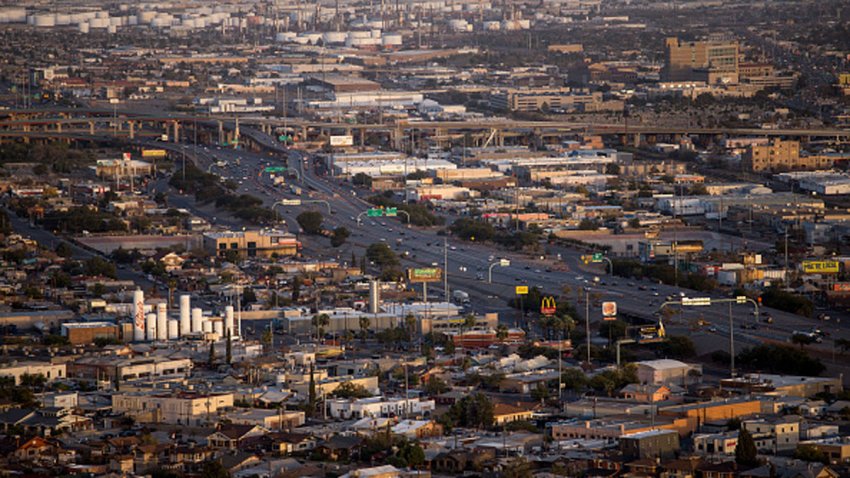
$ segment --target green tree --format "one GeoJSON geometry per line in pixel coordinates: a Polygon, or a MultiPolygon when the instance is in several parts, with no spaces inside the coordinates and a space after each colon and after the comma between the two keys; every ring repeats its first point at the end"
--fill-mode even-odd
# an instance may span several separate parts
{"type": "Polygon", "coordinates": [[[445,415],[448,420],[449,428],[453,425],[470,428],[485,428],[489,427],[493,424],[494,416],[494,406],[488,397],[482,393],[478,392],[473,394],[465,396],[453,404],[445,415]]]}
{"type": "Polygon", "coordinates": [[[365,341],[370,325],[370,319],[365,316],[361,316],[359,319],[360,336],[362,341],[365,341]]]}
{"type": "Polygon", "coordinates": [[[396,254],[386,243],[381,242],[379,243],[374,243],[369,246],[366,251],[366,256],[369,261],[373,262],[377,265],[382,268],[399,265],[399,260],[396,254]]]}
{"type": "Polygon", "coordinates": [[[426,382],[424,387],[424,391],[427,395],[432,397],[446,392],[450,390],[450,388],[447,383],[438,377],[432,375],[426,382]]]}
{"type": "Polygon", "coordinates": [[[332,247],[339,247],[343,245],[346,241],[350,235],[350,231],[346,228],[341,226],[334,229],[330,242],[332,247]]]}
{"type": "Polygon", "coordinates": [[[370,397],[373,395],[361,385],[350,382],[344,382],[335,389],[332,395],[337,398],[342,398],[346,399],[351,398],[365,398],[370,397]]]}
{"type": "Polygon", "coordinates": [[[313,316],[311,320],[312,325],[316,331],[317,340],[321,340],[322,337],[324,337],[325,329],[330,323],[330,317],[326,314],[318,314],[313,316]]]}
{"type": "Polygon", "coordinates": [[[298,302],[300,295],[300,291],[302,283],[300,276],[295,276],[292,282],[292,286],[291,297],[293,302],[298,302]]]}
{"type": "Polygon", "coordinates": [[[738,465],[751,468],[759,465],[756,446],[753,437],[743,426],[739,431],[738,442],[735,451],[735,461],[738,465]]]}
{"type": "Polygon", "coordinates": [[[818,462],[827,464],[829,459],[825,453],[811,445],[803,444],[804,445],[799,445],[794,454],[794,458],[804,461],[811,462],[818,462]]]}
{"type": "Polygon", "coordinates": [[[70,258],[73,253],[71,246],[67,243],[63,241],[58,244],[55,249],[55,253],[61,257],[66,258],[70,258]]]}
{"type": "Polygon", "coordinates": [[[216,460],[209,460],[204,462],[201,468],[201,472],[200,474],[202,478],[230,478],[230,474],[228,470],[224,467],[220,461],[216,460]]]}
{"type": "Polygon", "coordinates": [[[299,214],[296,218],[296,220],[305,233],[314,235],[322,233],[322,227],[323,217],[321,213],[317,211],[306,211],[299,214]]]}

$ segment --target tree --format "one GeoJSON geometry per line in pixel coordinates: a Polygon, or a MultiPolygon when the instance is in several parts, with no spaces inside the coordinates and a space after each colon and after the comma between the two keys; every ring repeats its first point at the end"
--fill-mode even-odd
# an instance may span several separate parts
{"type": "Polygon", "coordinates": [[[229,366],[232,362],[232,340],[231,331],[228,329],[226,332],[226,340],[225,361],[229,366]]]}
{"type": "Polygon", "coordinates": [[[366,256],[369,261],[373,262],[377,265],[382,268],[399,265],[399,260],[396,254],[386,243],[381,242],[379,243],[374,243],[369,246],[366,251],[366,256]]]}
{"type": "Polygon", "coordinates": [[[365,398],[370,397],[373,395],[361,385],[350,382],[344,382],[337,387],[333,392],[333,396],[337,398],[342,398],[346,399],[351,398],[365,398]]]}
{"type": "Polygon", "coordinates": [[[347,239],[350,235],[350,231],[346,228],[341,226],[334,229],[330,242],[332,247],[339,247],[345,243],[347,239]]]}
{"type": "Polygon", "coordinates": [[[450,388],[446,382],[436,376],[430,376],[425,384],[424,388],[424,392],[429,396],[434,396],[439,395],[446,392],[450,390],[450,388]]]}
{"type": "Polygon", "coordinates": [[[547,386],[541,383],[535,388],[531,392],[531,396],[533,400],[538,401],[542,403],[549,397],[549,390],[547,386]]]}
{"type": "Polygon", "coordinates": [[[230,474],[228,470],[224,467],[220,461],[216,460],[210,460],[203,463],[201,470],[201,478],[230,478],[230,474]]]}
{"type": "Polygon", "coordinates": [[[756,446],[752,435],[743,426],[739,431],[738,442],[735,451],[735,461],[738,465],[751,468],[759,465],[756,446]]]}
{"type": "Polygon", "coordinates": [[[809,335],[804,334],[800,333],[794,333],[791,338],[792,343],[800,346],[800,350],[802,350],[808,345],[812,344],[815,340],[809,335]]]}
{"type": "Polygon", "coordinates": [[[306,405],[307,408],[305,412],[308,418],[312,418],[315,412],[317,401],[318,401],[317,396],[315,380],[314,373],[314,366],[311,362],[310,367],[309,383],[308,394],[308,401],[306,405]]]}
{"type": "Polygon", "coordinates": [[[696,356],[696,348],[694,343],[688,336],[681,336],[674,335],[666,337],[668,338],[659,345],[659,350],[667,357],[678,359],[687,359],[696,356]]]}
{"type": "Polygon", "coordinates": [[[364,315],[359,318],[359,324],[361,340],[365,341],[370,324],[370,319],[364,315]]]}
{"type": "Polygon", "coordinates": [[[523,457],[515,457],[505,464],[501,474],[501,478],[531,478],[533,475],[531,466],[527,459],[523,457]]]}
{"type": "Polygon", "coordinates": [[[292,286],[291,297],[293,302],[297,302],[300,297],[300,290],[302,282],[300,276],[295,276],[292,282],[292,286]]]}
{"type": "Polygon", "coordinates": [[[330,323],[330,317],[326,314],[319,314],[314,316],[311,320],[312,325],[316,330],[317,341],[321,339],[324,335],[325,329],[330,323]]]}
{"type": "Polygon", "coordinates": [[[58,244],[55,249],[55,253],[61,257],[66,258],[70,258],[73,253],[71,246],[67,243],[63,241],[58,244]]]}
{"type": "Polygon", "coordinates": [[[356,174],[352,178],[352,184],[360,186],[363,186],[371,188],[372,184],[372,177],[366,174],[361,172],[356,174]]]}
{"type": "Polygon", "coordinates": [[[794,458],[809,462],[813,462],[828,463],[828,456],[822,451],[811,445],[804,444],[799,446],[795,451],[794,458]]]}
{"type": "Polygon", "coordinates": [[[561,380],[567,390],[568,389],[578,391],[584,390],[587,386],[588,382],[587,375],[579,369],[575,368],[571,368],[563,371],[561,380]]]}
{"type": "Polygon", "coordinates": [[[215,355],[216,355],[214,342],[211,342],[210,344],[208,356],[208,362],[209,366],[213,366],[215,362],[215,355]]]}
{"type": "Polygon", "coordinates": [[[453,404],[445,415],[448,420],[449,425],[456,425],[461,427],[476,428],[486,428],[492,425],[494,418],[494,408],[492,403],[488,397],[482,393],[478,392],[471,395],[465,396],[453,404]]]}
{"type": "Polygon", "coordinates": [[[305,233],[315,235],[321,233],[322,229],[323,215],[317,211],[306,211],[299,214],[296,218],[296,220],[305,233]]]}

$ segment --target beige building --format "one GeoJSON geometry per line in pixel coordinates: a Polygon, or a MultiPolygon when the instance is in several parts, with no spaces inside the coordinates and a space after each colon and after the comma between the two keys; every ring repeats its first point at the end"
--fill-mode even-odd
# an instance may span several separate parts
{"type": "Polygon", "coordinates": [[[143,423],[158,423],[181,424],[198,426],[213,421],[217,415],[233,407],[234,401],[232,393],[214,393],[208,394],[189,392],[177,392],[164,394],[138,393],[115,393],[112,397],[112,407],[114,412],[128,415],[143,423]]]}
{"type": "Polygon", "coordinates": [[[0,366],[0,377],[6,377],[13,378],[16,386],[21,384],[21,378],[25,375],[40,375],[45,377],[48,382],[66,377],[66,364],[54,364],[47,362],[24,361],[26,362],[13,362],[0,366]]]}
{"type": "Polygon", "coordinates": [[[743,160],[746,167],[754,172],[767,171],[812,170],[831,168],[834,160],[827,156],[801,156],[799,141],[777,139],[767,144],[752,144],[744,155],[743,160]]]}
{"type": "Polygon", "coordinates": [[[739,45],[737,41],[726,40],[684,41],[677,38],[667,38],[665,42],[665,57],[666,62],[664,76],[666,81],[702,81],[713,80],[708,83],[738,83],[739,45]]]}
{"type": "Polygon", "coordinates": [[[203,235],[204,249],[219,256],[223,256],[229,251],[235,251],[242,257],[270,257],[275,254],[280,256],[297,254],[300,244],[295,235],[288,232],[275,229],[217,232],[208,232],[203,235]]]}
{"type": "Polygon", "coordinates": [[[742,421],[742,427],[750,432],[759,450],[764,450],[773,452],[796,449],[800,438],[800,418],[795,416],[785,416],[774,418],[761,418],[742,421]]]}
{"type": "Polygon", "coordinates": [[[491,96],[490,101],[495,108],[513,111],[520,111],[531,112],[543,110],[556,110],[589,112],[598,111],[623,111],[624,103],[618,100],[605,100],[601,92],[586,93],[582,92],[576,92],[569,88],[557,87],[555,88],[534,88],[508,89],[491,96]]]}

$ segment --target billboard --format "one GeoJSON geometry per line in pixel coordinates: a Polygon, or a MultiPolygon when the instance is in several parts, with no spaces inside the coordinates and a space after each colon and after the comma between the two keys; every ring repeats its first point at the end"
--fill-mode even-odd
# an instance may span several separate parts
{"type": "Polygon", "coordinates": [[[850,282],[838,282],[833,284],[833,291],[840,292],[850,292],[850,282]]]}
{"type": "Polygon", "coordinates": [[[517,295],[524,295],[528,294],[529,290],[528,286],[516,286],[515,290],[517,295]]]}
{"type": "Polygon", "coordinates": [[[335,147],[344,147],[353,146],[353,135],[331,135],[329,138],[329,142],[330,146],[335,147]]]}
{"type": "Polygon", "coordinates": [[[412,268],[407,270],[407,274],[409,282],[439,282],[442,278],[442,270],[439,268],[412,268]]]}
{"type": "Polygon", "coordinates": [[[839,271],[839,261],[827,260],[823,261],[802,261],[802,269],[805,274],[837,274],[839,271]]]}
{"type": "Polygon", "coordinates": [[[162,149],[142,149],[142,158],[166,158],[167,154],[166,150],[162,149]]]}
{"type": "Polygon", "coordinates": [[[607,301],[602,303],[602,313],[605,320],[616,320],[617,310],[617,303],[613,301],[607,301]]]}

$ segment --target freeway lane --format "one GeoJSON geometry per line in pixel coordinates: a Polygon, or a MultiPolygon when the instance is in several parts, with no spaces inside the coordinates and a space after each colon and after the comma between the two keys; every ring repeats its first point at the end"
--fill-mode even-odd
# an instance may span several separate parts
{"type": "MultiPolygon", "coordinates": [[[[444,265],[443,237],[437,235],[436,228],[404,227],[400,218],[366,218],[360,227],[354,218],[370,206],[359,195],[367,193],[337,180],[315,175],[311,164],[305,165],[305,153],[281,148],[270,136],[264,146],[268,152],[261,154],[240,150],[205,148],[186,150],[203,168],[220,159],[228,164],[221,170],[213,167],[213,171],[242,181],[239,192],[257,195],[269,206],[283,198],[297,198],[288,189],[273,185],[269,175],[258,174],[266,164],[285,165],[301,170],[303,193],[299,198],[328,200],[335,213],[329,217],[321,206],[277,207],[292,232],[299,232],[294,216],[307,208],[324,211],[326,228],[344,226],[353,232],[347,244],[337,250],[329,249],[326,238],[305,236],[302,240],[307,256],[346,260],[354,251],[360,256],[367,245],[384,240],[399,252],[408,251],[411,257],[403,259],[403,266],[444,265]]],[[[507,299],[514,296],[514,287],[521,284],[536,286],[553,295],[561,294],[566,286],[567,296],[577,303],[583,287],[589,286],[604,299],[617,300],[620,311],[651,319],[666,296],[684,294],[689,297],[718,296],[663,285],[606,276],[602,267],[584,265],[580,259],[581,251],[568,248],[552,248],[551,258],[543,261],[518,252],[507,252],[486,244],[470,244],[448,238],[448,273],[450,290],[464,290],[470,294],[474,310],[481,312],[499,312],[503,323],[513,325],[520,323],[519,312],[508,308],[507,299]],[[489,284],[475,277],[479,274],[486,278],[490,258],[506,257],[512,260],[511,268],[494,267],[494,284],[489,284]],[[593,286],[593,276],[599,276],[606,284],[593,286]],[[554,252],[561,253],[562,261],[554,261],[554,252]],[[657,288],[657,297],[651,287],[657,288]]],[[[803,317],[774,310],[764,310],[775,318],[774,325],[761,324],[754,330],[739,328],[742,322],[754,323],[751,306],[735,305],[733,309],[737,349],[766,341],[787,342],[793,330],[809,330],[812,326],[824,324],[803,317]]],[[[729,327],[728,309],[724,306],[686,308],[666,322],[669,332],[689,335],[727,350],[729,327]],[[710,327],[695,326],[700,319],[708,322],[710,327]]],[[[599,308],[592,306],[590,311],[594,331],[601,314],[599,308]]],[[[443,296],[441,283],[429,288],[429,297],[443,296]]],[[[848,337],[847,330],[836,330],[836,324],[829,324],[833,336],[848,337]]],[[[256,139],[263,134],[246,128],[242,130],[256,139]]],[[[830,352],[831,339],[818,347],[824,352],[830,352]]],[[[584,304],[578,303],[577,308],[583,314],[584,304]]]]}

